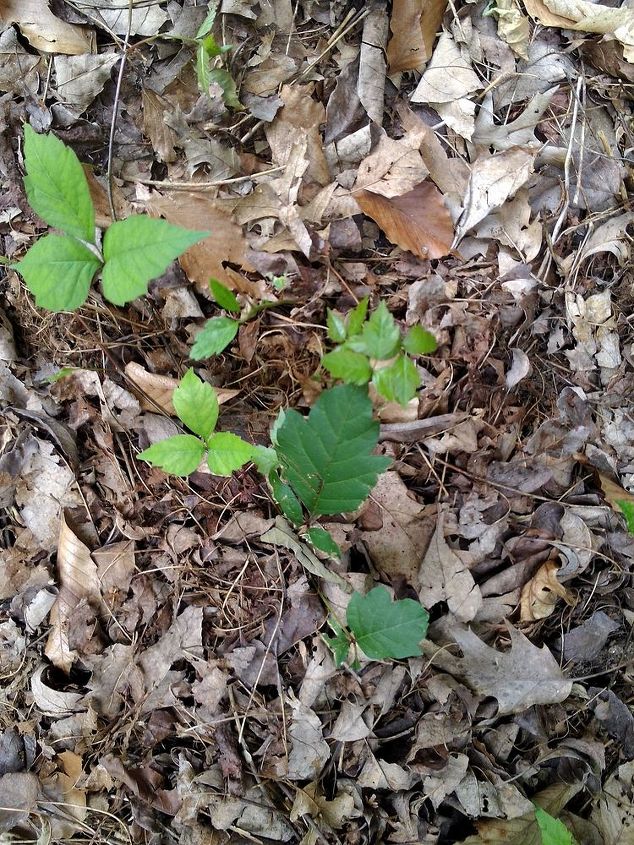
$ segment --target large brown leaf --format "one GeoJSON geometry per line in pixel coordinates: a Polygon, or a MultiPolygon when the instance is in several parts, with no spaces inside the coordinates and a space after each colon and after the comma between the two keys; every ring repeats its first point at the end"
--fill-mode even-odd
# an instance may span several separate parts
{"type": "Polygon", "coordinates": [[[447,0],[393,0],[390,23],[391,37],[388,46],[387,53],[390,75],[405,71],[422,70],[432,53],[434,42],[447,6],[447,0]]]}
{"type": "Polygon", "coordinates": [[[432,183],[425,181],[403,195],[389,198],[364,189],[354,193],[354,197],[364,213],[376,222],[391,242],[423,259],[438,259],[450,253],[453,240],[453,224],[449,213],[444,203],[442,195],[432,183]]]}

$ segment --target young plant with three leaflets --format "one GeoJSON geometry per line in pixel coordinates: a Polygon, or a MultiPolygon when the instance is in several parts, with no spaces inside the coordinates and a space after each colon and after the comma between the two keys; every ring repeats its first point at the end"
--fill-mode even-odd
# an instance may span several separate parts
{"type": "Polygon", "coordinates": [[[39,306],[51,311],[73,311],[86,301],[94,277],[100,270],[103,296],[115,305],[123,305],[147,292],[149,282],[164,272],[171,262],[208,233],[188,230],[145,215],[134,215],[110,225],[104,234],[102,248],[98,243],[95,221],[95,212],[84,170],[75,153],[53,134],[38,134],[28,124],[24,127],[25,189],[29,203],[35,212],[51,227],[60,230],[63,234],[48,234],[38,239],[21,260],[11,266],[21,274],[39,306]]]}
{"type": "Polygon", "coordinates": [[[328,336],[337,345],[335,349],[322,357],[322,364],[332,376],[349,384],[360,385],[372,384],[378,394],[389,401],[405,405],[415,396],[421,382],[413,357],[432,353],[436,348],[436,341],[432,334],[419,326],[413,326],[403,334],[385,303],[381,301],[368,318],[368,298],[366,297],[345,317],[329,308],[327,316],[328,336]]]}
{"type": "Polygon", "coordinates": [[[215,475],[228,476],[257,457],[258,449],[231,432],[215,432],[219,411],[217,394],[213,387],[199,378],[190,367],[173,393],[173,404],[178,417],[194,434],[180,434],[169,437],[154,444],[140,453],[139,458],[174,475],[185,477],[196,471],[205,456],[210,470],[215,475]]]}

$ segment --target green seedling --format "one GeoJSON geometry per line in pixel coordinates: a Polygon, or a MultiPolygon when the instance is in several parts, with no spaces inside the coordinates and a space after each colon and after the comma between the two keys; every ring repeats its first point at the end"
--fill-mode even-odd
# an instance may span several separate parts
{"type": "Polygon", "coordinates": [[[562,822],[552,816],[540,807],[535,804],[535,818],[540,832],[542,845],[578,845],[572,834],[562,822]]]}
{"type": "Polygon", "coordinates": [[[215,432],[219,411],[217,394],[213,387],[196,376],[193,369],[189,369],[173,393],[173,403],[178,417],[194,434],[179,434],[157,442],[139,454],[139,458],[174,475],[185,477],[194,472],[205,458],[210,471],[215,475],[228,476],[249,462],[257,460],[260,447],[253,446],[231,432],[215,432]]]}
{"type": "Polygon", "coordinates": [[[197,32],[194,40],[196,51],[196,69],[198,85],[202,93],[208,93],[211,84],[216,84],[220,87],[225,105],[233,109],[239,110],[243,108],[239,100],[235,82],[225,66],[226,55],[232,48],[226,45],[218,45],[211,31],[215,22],[218,6],[217,0],[213,0],[208,5],[208,12],[197,32]]]}
{"type": "Polygon", "coordinates": [[[403,334],[383,301],[368,317],[368,299],[364,298],[345,318],[336,311],[328,310],[327,321],[329,339],[336,344],[336,348],[322,357],[322,364],[332,376],[349,384],[362,386],[371,383],[379,395],[389,401],[405,405],[415,396],[420,384],[420,377],[413,358],[436,350],[436,341],[432,334],[419,326],[413,326],[403,334]]]}
{"type": "Polygon", "coordinates": [[[359,649],[368,658],[377,660],[390,659],[402,659],[421,655],[420,644],[427,632],[429,614],[418,602],[410,598],[392,601],[388,590],[383,586],[377,586],[364,596],[358,592],[354,592],[348,604],[345,628],[332,616],[328,623],[335,633],[334,637],[324,637],[333,652],[337,666],[347,661],[351,646],[355,655],[353,663],[359,662],[356,653],[359,649]]]}
{"type": "Polygon", "coordinates": [[[40,135],[27,124],[24,131],[25,190],[31,207],[47,224],[64,234],[45,234],[30,248],[22,260],[10,266],[21,274],[39,306],[52,311],[73,311],[86,301],[94,277],[100,271],[104,297],[116,305],[122,305],[146,293],[150,281],[163,273],[172,261],[209,233],[192,231],[143,215],[135,215],[114,223],[105,231],[102,250],[96,241],[95,212],[84,171],[75,153],[54,135],[40,135]]]}
{"type": "Polygon", "coordinates": [[[281,303],[270,301],[250,304],[243,310],[235,294],[215,279],[211,279],[209,285],[211,294],[216,303],[229,314],[207,320],[196,337],[190,355],[193,360],[202,360],[221,353],[235,338],[240,326],[252,319],[264,310],[275,307],[281,303]]]}

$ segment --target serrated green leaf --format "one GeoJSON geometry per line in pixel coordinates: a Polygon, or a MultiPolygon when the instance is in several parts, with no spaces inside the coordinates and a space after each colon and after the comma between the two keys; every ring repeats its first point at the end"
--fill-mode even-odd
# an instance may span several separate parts
{"type": "Polygon", "coordinates": [[[209,451],[207,460],[210,471],[215,475],[224,476],[230,476],[233,472],[252,460],[254,447],[231,432],[221,432],[211,436],[207,443],[209,451]]]}
{"type": "Polygon", "coordinates": [[[194,360],[201,360],[220,353],[230,344],[237,334],[239,326],[238,321],[228,317],[217,317],[206,321],[200,332],[196,336],[189,356],[194,360]]]}
{"type": "Polygon", "coordinates": [[[321,526],[313,526],[306,531],[306,536],[312,545],[317,549],[332,557],[337,558],[341,558],[341,550],[329,532],[321,526]]]}
{"type": "Polygon", "coordinates": [[[420,376],[414,363],[406,354],[401,353],[391,365],[374,371],[372,382],[378,393],[389,401],[405,405],[416,395],[416,391],[420,385],[420,376]]]}
{"type": "Polygon", "coordinates": [[[24,183],[28,201],[35,212],[49,225],[88,242],[95,242],[95,213],[86,178],[82,166],[73,150],[52,134],[38,134],[28,125],[24,127],[24,159],[26,172],[24,183]]]}
{"type": "Polygon", "coordinates": [[[615,504],[618,505],[626,522],[628,531],[634,535],[634,503],[626,500],[615,500],[615,504]]]}
{"type": "Polygon", "coordinates": [[[366,318],[369,304],[369,299],[367,296],[362,299],[359,302],[351,312],[350,311],[347,317],[347,332],[349,336],[354,336],[360,333],[364,322],[366,318]]]}
{"type": "Polygon", "coordinates": [[[334,617],[329,617],[328,623],[335,633],[335,637],[324,636],[323,638],[327,645],[333,652],[336,668],[346,661],[350,647],[350,639],[346,631],[337,621],[334,617]]]}
{"type": "Polygon", "coordinates": [[[241,307],[234,293],[225,286],[215,279],[210,279],[209,283],[211,294],[218,305],[228,311],[236,313],[240,313],[241,307]]]}
{"type": "Polygon", "coordinates": [[[403,346],[406,351],[412,355],[426,355],[434,352],[437,348],[437,343],[433,334],[417,325],[410,328],[405,335],[403,339],[403,346]]]}
{"type": "Polygon", "coordinates": [[[21,261],[11,266],[23,276],[29,290],[34,294],[38,306],[53,311],[71,311],[80,307],[86,301],[92,280],[101,264],[97,257],[83,244],[72,236],[49,234],[38,240],[29,250],[21,261]]]}
{"type": "Polygon", "coordinates": [[[183,477],[188,476],[196,470],[203,458],[205,450],[205,445],[199,438],[192,435],[175,435],[154,444],[139,454],[138,458],[160,468],[167,473],[183,477]]]}
{"type": "Polygon", "coordinates": [[[283,422],[276,429],[277,451],[287,480],[310,514],[316,516],[355,510],[365,499],[375,484],[379,473],[390,465],[390,459],[371,454],[378,441],[379,425],[372,417],[372,404],[365,389],[349,385],[340,385],[322,393],[306,418],[293,409],[286,411],[283,422]]]}
{"type": "Polygon", "coordinates": [[[278,506],[282,512],[293,525],[299,525],[304,521],[304,516],[301,504],[297,498],[289,484],[282,481],[277,472],[273,471],[268,478],[270,484],[273,497],[278,506]]]}
{"type": "Polygon", "coordinates": [[[230,109],[240,110],[244,108],[238,97],[237,92],[236,84],[228,71],[223,68],[214,68],[209,71],[208,76],[209,83],[215,83],[221,88],[223,101],[230,109]]]}
{"type": "Polygon", "coordinates": [[[542,845],[578,845],[572,834],[562,822],[552,816],[540,807],[535,804],[535,816],[541,835],[542,845]]]}
{"type": "Polygon", "coordinates": [[[366,384],[372,376],[372,370],[368,358],[362,354],[343,347],[340,347],[323,356],[322,364],[334,378],[338,378],[350,384],[361,385],[366,384]]]}
{"type": "Polygon", "coordinates": [[[341,343],[346,340],[347,330],[345,320],[339,313],[331,309],[327,309],[327,320],[328,336],[334,343],[341,343]]]}
{"type": "Polygon", "coordinates": [[[102,273],[102,282],[105,298],[117,305],[122,305],[146,293],[149,281],[161,275],[168,267],[171,262],[191,246],[206,237],[208,233],[191,231],[171,224],[164,220],[141,215],[135,215],[111,224],[104,236],[103,251],[105,262],[102,273]]]}
{"type": "Polygon", "coordinates": [[[358,645],[367,657],[373,659],[400,659],[421,655],[420,643],[427,633],[429,615],[420,603],[409,598],[396,601],[392,601],[388,590],[383,586],[377,586],[364,596],[357,592],[353,594],[347,608],[347,624],[353,634],[358,645]]]}
{"type": "Polygon", "coordinates": [[[216,426],[219,412],[219,405],[216,392],[212,386],[200,379],[190,367],[173,393],[173,405],[180,420],[193,432],[207,441],[216,426]]]}
{"type": "Polygon", "coordinates": [[[360,334],[351,338],[348,342],[353,350],[365,354],[372,359],[383,360],[391,358],[398,350],[400,346],[400,330],[385,303],[382,300],[363,326],[360,334]]]}

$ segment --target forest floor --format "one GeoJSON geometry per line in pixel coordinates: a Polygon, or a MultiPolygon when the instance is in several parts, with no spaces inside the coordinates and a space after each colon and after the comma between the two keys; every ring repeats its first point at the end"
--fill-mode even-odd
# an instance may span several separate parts
{"type": "Polygon", "coordinates": [[[58,135],[84,163],[100,227],[134,212],[211,233],[150,285],[149,295],[120,308],[106,301],[96,283],[82,309],[60,315],[38,309],[18,272],[1,269],[0,350],[1,661],[0,822],[2,841],[220,845],[276,842],[329,844],[610,845],[634,843],[633,587],[634,463],[631,201],[633,151],[634,9],[567,0],[401,0],[364,4],[333,0],[222,0],[212,25],[207,1],[135,2],[131,16],[124,0],[1,0],[0,5],[0,234],[3,255],[15,262],[48,229],[27,203],[23,185],[23,124],[58,135]],[[327,521],[343,558],[324,562],[332,581],[306,569],[306,547],[275,532],[277,512],[264,479],[251,466],[226,478],[200,470],[183,480],[137,460],[138,451],[178,430],[170,397],[190,366],[221,395],[220,428],[265,445],[280,408],[307,410],[330,380],[319,359],[328,348],[326,309],[345,315],[366,295],[372,309],[383,301],[402,327],[420,325],[436,336],[437,351],[417,360],[422,387],[410,404],[377,406],[382,425],[379,451],[393,459],[362,510],[327,521]],[[431,623],[419,657],[336,666],[325,637],[328,608],[345,612],[349,586],[363,593],[378,583],[427,607],[431,623]],[[211,277],[234,291],[244,307],[267,301],[223,353],[193,364],[190,344],[206,319],[220,313],[208,290],[211,277]],[[566,825],[551,832],[539,828],[533,801],[566,825]],[[211,27],[202,48],[196,34],[207,17],[211,27]]]}

